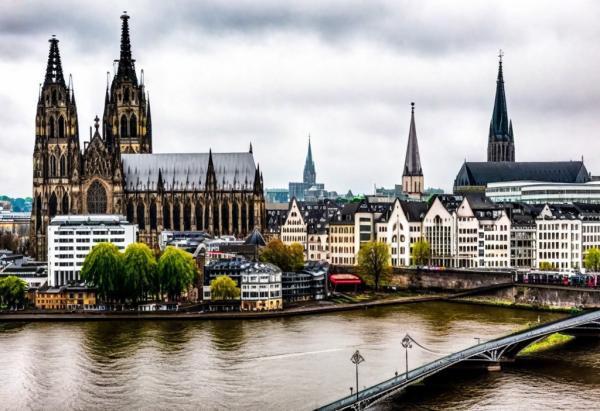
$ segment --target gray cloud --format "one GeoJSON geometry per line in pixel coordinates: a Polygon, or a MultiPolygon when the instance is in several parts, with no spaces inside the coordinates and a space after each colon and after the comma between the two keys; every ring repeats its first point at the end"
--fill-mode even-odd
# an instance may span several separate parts
{"type": "Polygon", "coordinates": [[[390,186],[400,181],[409,117],[409,101],[417,101],[417,126],[427,185],[449,188],[463,159],[483,160],[495,85],[497,48],[506,49],[505,70],[509,115],[514,119],[518,159],[578,158],[585,150],[588,169],[598,170],[600,155],[594,148],[600,102],[600,50],[596,47],[600,34],[600,27],[596,22],[600,5],[593,1],[545,2],[542,14],[538,2],[510,1],[331,1],[327,2],[230,0],[150,2],[90,1],[5,1],[0,3],[0,107],[0,153],[10,153],[10,160],[0,161],[0,192],[24,195],[30,193],[30,167],[16,174],[13,167],[31,163],[37,84],[43,79],[49,35],[58,35],[65,72],[74,74],[82,140],[87,139],[87,127],[94,115],[102,112],[105,73],[119,53],[120,15],[125,7],[131,16],[132,43],[138,69],[144,68],[152,101],[156,151],[245,150],[252,139],[268,186],[286,186],[287,182],[301,177],[308,132],[312,134],[318,176],[328,187],[342,191],[371,191],[373,182],[390,186]]]}

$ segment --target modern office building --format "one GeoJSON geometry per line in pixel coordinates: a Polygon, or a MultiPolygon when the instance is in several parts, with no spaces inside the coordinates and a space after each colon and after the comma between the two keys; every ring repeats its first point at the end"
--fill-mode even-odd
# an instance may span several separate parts
{"type": "Polygon", "coordinates": [[[530,181],[509,181],[505,182],[487,183],[486,196],[496,202],[520,202],[528,204],[542,204],[581,203],[600,204],[600,181],[592,181],[585,183],[561,183],[530,181]]]}
{"type": "Polygon", "coordinates": [[[63,216],[57,216],[52,219],[48,228],[48,286],[55,287],[65,285],[71,282],[79,282],[82,266],[86,256],[94,245],[104,242],[114,243],[120,250],[124,250],[127,246],[137,240],[138,226],[128,222],[124,216],[114,215],[68,215],[63,216]]]}

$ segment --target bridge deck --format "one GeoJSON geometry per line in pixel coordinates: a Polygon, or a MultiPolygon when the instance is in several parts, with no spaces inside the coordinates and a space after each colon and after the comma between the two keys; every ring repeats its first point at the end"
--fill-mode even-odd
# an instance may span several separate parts
{"type": "Polygon", "coordinates": [[[400,391],[405,388],[437,373],[447,368],[468,360],[497,361],[505,354],[506,350],[520,344],[524,344],[519,350],[532,342],[554,333],[588,325],[600,326],[600,310],[551,322],[523,331],[482,343],[444,357],[409,371],[408,376],[402,374],[358,392],[358,400],[356,394],[350,395],[317,409],[323,411],[347,409],[358,405],[362,407],[373,404],[400,391]]]}

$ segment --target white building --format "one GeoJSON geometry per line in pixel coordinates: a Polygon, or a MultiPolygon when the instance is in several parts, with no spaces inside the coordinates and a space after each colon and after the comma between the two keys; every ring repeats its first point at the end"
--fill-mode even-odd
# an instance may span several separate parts
{"type": "Polygon", "coordinates": [[[138,226],[128,222],[124,216],[114,215],[65,215],[54,217],[48,227],[48,286],[55,287],[64,285],[71,281],[79,281],[81,269],[85,258],[93,246],[102,242],[114,243],[120,250],[124,250],[127,246],[137,240],[138,226]]]}
{"type": "Polygon", "coordinates": [[[583,203],[600,204],[600,181],[592,181],[585,183],[559,183],[532,181],[509,181],[505,182],[488,183],[486,189],[485,195],[496,202],[521,202],[529,204],[546,204],[583,203]]]}
{"type": "Polygon", "coordinates": [[[282,285],[282,273],[280,269],[273,264],[263,263],[250,263],[242,273],[241,284],[241,311],[257,311],[278,310],[283,308],[282,285]]]}

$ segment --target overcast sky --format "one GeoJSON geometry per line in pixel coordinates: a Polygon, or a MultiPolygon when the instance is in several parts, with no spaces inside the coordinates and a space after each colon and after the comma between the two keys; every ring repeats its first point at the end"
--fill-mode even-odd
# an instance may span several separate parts
{"type": "Polygon", "coordinates": [[[416,125],[426,185],[449,190],[463,160],[485,161],[488,130],[494,99],[498,49],[503,48],[508,110],[514,125],[517,160],[577,160],[583,156],[589,171],[599,174],[600,86],[600,2],[590,1],[349,1],[260,1],[256,0],[120,2],[43,1],[1,0],[0,5],[0,194],[31,196],[34,121],[39,82],[43,82],[50,36],[57,35],[65,74],[73,73],[79,118],[81,144],[88,139],[93,117],[102,113],[106,74],[119,54],[120,15],[124,9],[129,13],[133,53],[138,71],[143,68],[152,106],[154,152],[246,151],[251,141],[267,187],[286,187],[289,181],[300,181],[310,132],[318,180],[333,190],[372,193],[374,184],[390,187],[400,182],[408,135],[411,101],[416,101],[416,125]]]}

